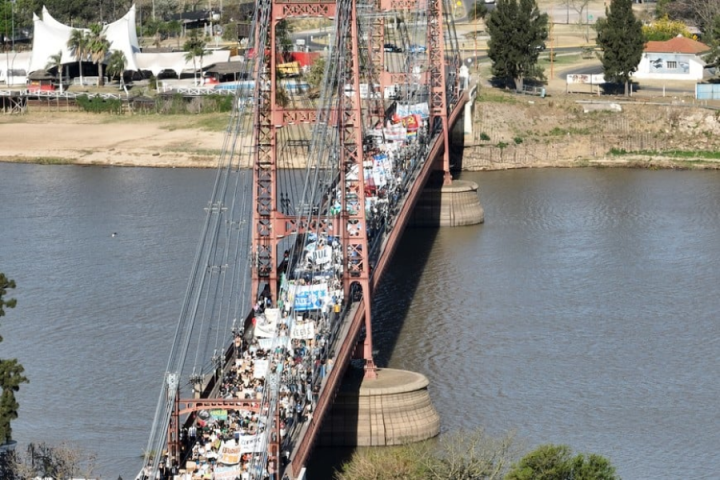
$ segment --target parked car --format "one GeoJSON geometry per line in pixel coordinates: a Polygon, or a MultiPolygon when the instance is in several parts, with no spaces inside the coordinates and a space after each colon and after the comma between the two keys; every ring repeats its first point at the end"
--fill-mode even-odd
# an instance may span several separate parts
{"type": "Polygon", "coordinates": [[[426,52],[426,48],[424,45],[412,44],[410,45],[409,45],[407,49],[408,53],[415,54],[425,53],[426,52]]]}
{"type": "Polygon", "coordinates": [[[385,43],[384,46],[384,50],[385,52],[398,53],[402,53],[403,49],[394,44],[390,43],[385,43]]]}

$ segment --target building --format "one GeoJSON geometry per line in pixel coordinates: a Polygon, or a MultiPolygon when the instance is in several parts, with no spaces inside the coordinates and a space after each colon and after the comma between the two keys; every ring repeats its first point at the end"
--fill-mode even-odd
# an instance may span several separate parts
{"type": "Polygon", "coordinates": [[[644,52],[637,70],[633,75],[633,79],[683,80],[702,80],[704,71],[705,63],[701,55],[711,49],[707,45],[689,38],[679,36],[666,41],[650,41],[646,44],[644,52]]]}

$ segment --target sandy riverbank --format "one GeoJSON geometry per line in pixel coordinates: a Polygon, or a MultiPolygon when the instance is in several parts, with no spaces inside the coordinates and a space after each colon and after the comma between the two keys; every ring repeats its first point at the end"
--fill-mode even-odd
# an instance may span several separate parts
{"type": "Polygon", "coordinates": [[[36,114],[31,113],[27,115],[0,118],[0,161],[43,163],[68,163],[84,165],[146,166],[151,167],[215,167],[223,144],[223,132],[211,131],[199,128],[182,128],[182,119],[152,116],[127,121],[98,115],[74,113],[36,114]]]}

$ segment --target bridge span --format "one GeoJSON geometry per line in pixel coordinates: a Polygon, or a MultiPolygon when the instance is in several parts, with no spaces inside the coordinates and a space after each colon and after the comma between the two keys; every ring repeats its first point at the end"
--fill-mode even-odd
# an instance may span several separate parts
{"type": "MultiPolygon", "coordinates": [[[[455,225],[483,221],[475,186],[453,183],[450,171],[451,132],[476,94],[462,71],[453,23],[444,0],[318,1],[260,0],[253,19],[252,60],[247,62],[247,82],[239,83],[214,186],[158,401],[140,478],[303,479],[307,461],[348,366],[353,361],[361,365],[368,385],[382,378],[373,360],[371,298],[428,183],[436,184],[435,205],[414,215],[446,217],[455,225]],[[333,35],[323,62],[322,82],[313,92],[290,93],[280,86],[277,64],[281,62],[279,24],[303,16],[334,19],[333,35]]],[[[439,422],[413,440],[438,434],[439,422]]]]}

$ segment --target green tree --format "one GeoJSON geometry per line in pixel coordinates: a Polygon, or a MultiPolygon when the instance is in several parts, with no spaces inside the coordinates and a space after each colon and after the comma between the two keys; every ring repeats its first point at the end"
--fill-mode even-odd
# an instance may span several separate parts
{"type": "Polygon", "coordinates": [[[667,14],[666,14],[649,25],[642,26],[642,31],[646,41],[663,41],[671,39],[680,35],[687,38],[691,38],[692,35],[689,31],[687,26],[684,22],[677,20],[670,20],[667,14]]]}
{"type": "Polygon", "coordinates": [[[62,94],[64,87],[63,77],[62,58],[62,51],[60,51],[56,54],[54,54],[49,57],[49,60],[45,67],[46,70],[49,70],[56,67],[59,78],[60,91],[62,94]]]}
{"type": "Polygon", "coordinates": [[[83,59],[87,57],[88,53],[88,44],[89,46],[88,37],[84,30],[77,29],[73,29],[67,42],[67,46],[78,61],[79,63],[79,69],[81,84],[84,85],[83,74],[83,69],[82,65],[83,59]]]}
{"type": "Polygon", "coordinates": [[[711,50],[704,56],[704,60],[708,65],[712,65],[716,67],[720,66],[720,15],[716,15],[714,18],[706,34],[707,39],[706,42],[710,46],[711,50]]]}
{"type": "MultiPolygon", "coordinates": [[[[18,413],[19,405],[15,397],[15,393],[19,390],[20,385],[29,381],[23,374],[24,370],[22,365],[17,362],[17,359],[0,359],[0,445],[9,442],[12,438],[11,421],[18,417],[18,413]]],[[[16,305],[16,299],[5,299],[8,289],[13,289],[17,286],[14,281],[9,279],[2,273],[0,273],[0,317],[5,316],[5,307],[13,309],[16,305]]],[[[0,343],[4,339],[0,335],[0,343]]]]}
{"type": "Polygon", "coordinates": [[[499,439],[488,437],[482,429],[472,431],[460,431],[441,437],[438,442],[424,442],[397,447],[380,449],[372,448],[359,449],[348,463],[344,464],[340,473],[336,475],[337,480],[390,479],[476,480],[499,480],[503,478],[515,456],[514,438],[511,434],[499,439]]]}
{"type": "Polygon", "coordinates": [[[196,59],[200,58],[200,71],[202,71],[202,62],[204,54],[205,41],[198,37],[197,30],[193,30],[192,34],[184,44],[183,49],[186,53],[184,57],[186,61],[193,61],[193,66],[195,83],[197,84],[197,70],[196,59]]]}
{"type": "Polygon", "coordinates": [[[325,57],[318,57],[310,67],[306,74],[304,75],[305,79],[310,86],[315,89],[319,89],[323,82],[325,69],[326,65],[326,61],[325,57]]]}
{"type": "Polygon", "coordinates": [[[98,82],[99,87],[104,85],[103,65],[110,48],[110,43],[105,34],[104,31],[103,25],[98,23],[92,25],[87,36],[87,49],[91,59],[98,67],[98,73],[99,77],[98,82]]]}
{"type": "Polygon", "coordinates": [[[513,465],[505,480],[618,480],[615,469],[608,460],[601,456],[593,454],[587,456],[580,454],[573,457],[570,447],[563,445],[542,445],[536,449],[525,455],[520,461],[513,465]]]}
{"type": "Polygon", "coordinates": [[[120,85],[127,95],[127,89],[124,82],[124,74],[127,64],[127,60],[125,54],[119,50],[113,50],[108,58],[107,71],[108,75],[113,78],[115,77],[119,77],[120,85]]]}
{"type": "Polygon", "coordinates": [[[498,0],[494,11],[490,13],[487,23],[487,27],[490,37],[488,55],[492,62],[492,72],[495,77],[506,80],[513,80],[517,91],[522,91],[525,78],[544,78],[542,70],[537,64],[538,58],[548,34],[548,15],[540,12],[535,0],[498,0]]]}
{"type": "Polygon", "coordinates": [[[606,81],[620,83],[624,83],[626,97],[629,93],[629,84],[632,74],[636,71],[641,59],[645,43],[642,30],[642,23],[634,16],[631,0],[612,0],[610,6],[606,8],[606,18],[599,19],[596,25],[597,33],[596,44],[602,48],[602,62],[606,81]]]}
{"type": "Polygon", "coordinates": [[[290,36],[289,26],[287,21],[288,20],[284,19],[279,21],[276,26],[276,40],[283,57],[284,61],[288,61],[290,52],[292,51],[293,44],[292,39],[290,36]]]}
{"type": "MultiPolygon", "coordinates": [[[[489,12],[484,0],[478,0],[473,3],[468,12],[468,16],[473,20],[485,19],[489,12]]],[[[479,33],[478,31],[474,31],[475,35],[479,33]]]]}

